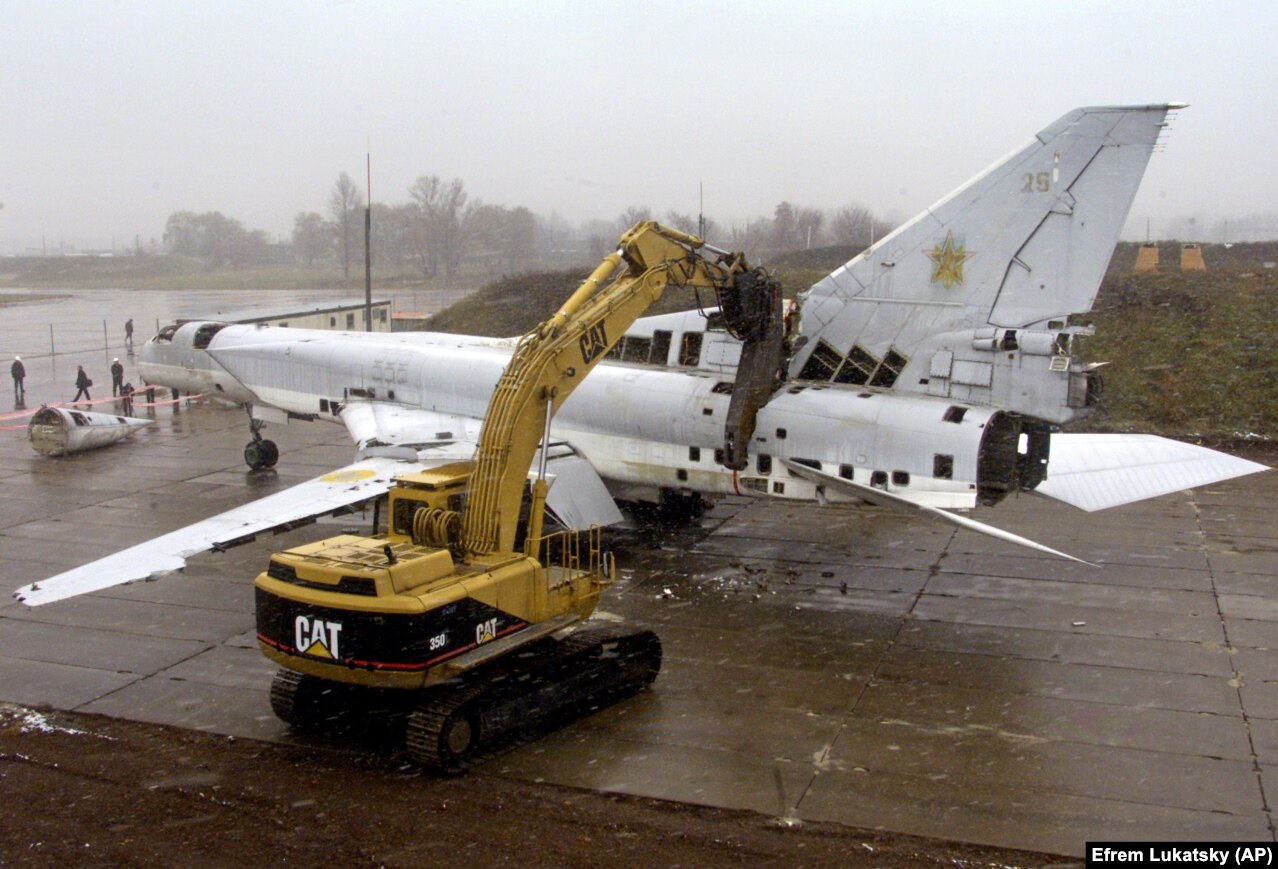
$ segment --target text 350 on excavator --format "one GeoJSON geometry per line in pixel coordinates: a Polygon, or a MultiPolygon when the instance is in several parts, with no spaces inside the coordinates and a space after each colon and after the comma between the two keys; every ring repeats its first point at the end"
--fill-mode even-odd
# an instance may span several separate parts
{"type": "Polygon", "coordinates": [[[397,698],[408,708],[407,749],[414,760],[438,772],[458,773],[532,723],[608,702],[652,684],[661,666],[661,643],[652,631],[584,624],[615,573],[612,556],[601,549],[599,530],[542,532],[547,484],[544,454],[527,503],[526,480],[540,443],[547,443],[553,414],[628,328],[671,285],[714,289],[729,328],[745,341],[725,434],[724,464],[743,467],[756,411],[778,385],[783,353],[780,289],[764,271],[747,267],[743,256],[715,250],[696,237],[644,221],[622,235],[619,251],[606,257],[556,314],[520,340],[492,395],[473,459],[398,477],[388,497],[386,533],[369,536],[342,535],[275,554],[255,583],[257,637],[263,653],[282,667],[271,686],[271,705],[281,719],[296,726],[318,723],[371,693],[397,698]],[[623,261],[627,269],[603,285],[623,261]]]}

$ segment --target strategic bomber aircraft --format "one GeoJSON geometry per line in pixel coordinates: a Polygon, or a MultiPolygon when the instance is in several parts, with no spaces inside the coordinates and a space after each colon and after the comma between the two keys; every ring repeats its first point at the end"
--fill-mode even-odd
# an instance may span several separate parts
{"type": "MultiPolygon", "coordinates": [[[[562,407],[552,428],[550,510],[574,528],[620,521],[613,497],[675,503],[726,493],[826,502],[862,501],[921,510],[1021,545],[1055,551],[946,511],[997,502],[1011,491],[1032,490],[1090,511],[1267,469],[1262,465],[1150,435],[1062,435],[1053,428],[1092,413],[1099,385],[1097,372],[1074,355],[1074,340],[1091,329],[1069,324],[1069,316],[1090,310],[1151,153],[1177,104],[1076,109],[803,293],[794,314],[787,377],[760,410],[744,471],[722,465],[723,425],[741,344],[697,312],[643,318],[562,407]]],[[[344,423],[358,446],[357,462],[345,468],[15,592],[30,606],[182,568],[188,556],[349,506],[386,492],[395,474],[471,457],[492,389],[512,352],[514,340],[431,333],[353,333],[198,322],[164,329],[143,348],[139,369],[148,382],[217,396],[249,406],[255,435],[244,452],[251,467],[273,466],[279,452],[257,433],[261,423],[321,419],[344,423]]]]}

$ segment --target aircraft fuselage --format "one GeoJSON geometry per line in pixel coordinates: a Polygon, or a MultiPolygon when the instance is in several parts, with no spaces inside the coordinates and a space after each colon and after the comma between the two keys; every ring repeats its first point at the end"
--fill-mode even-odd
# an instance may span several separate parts
{"type": "MultiPolygon", "coordinates": [[[[786,458],[935,507],[968,509],[981,497],[1006,490],[1015,466],[1017,430],[1007,416],[991,408],[958,406],[945,399],[821,383],[791,383],[780,389],[760,412],[748,468],[736,474],[716,462],[730,397],[731,375],[703,369],[604,362],[556,414],[552,435],[577,447],[619,498],[656,500],[662,490],[709,494],[737,493],[805,500],[848,500],[791,474],[778,460],[786,458]],[[992,440],[1012,443],[1011,449],[989,449],[992,440]]],[[[439,333],[365,334],[240,325],[191,324],[146,344],[138,368],[148,382],[249,403],[267,420],[287,417],[338,421],[350,401],[379,402],[474,420],[483,419],[492,390],[512,351],[513,341],[439,333]]],[[[435,442],[460,433],[421,432],[422,442],[435,442]]]]}

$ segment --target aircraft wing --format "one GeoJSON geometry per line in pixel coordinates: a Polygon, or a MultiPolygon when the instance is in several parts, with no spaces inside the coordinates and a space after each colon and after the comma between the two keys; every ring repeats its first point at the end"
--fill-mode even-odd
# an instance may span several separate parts
{"type": "Polygon", "coordinates": [[[1048,478],[1033,491],[1091,512],[1270,469],[1264,465],[1206,448],[1153,435],[1137,434],[1056,434],[1051,435],[1048,478]]]}
{"type": "MultiPolygon", "coordinates": [[[[349,402],[341,409],[340,417],[359,448],[361,457],[382,456],[412,460],[420,448],[453,444],[453,450],[466,459],[471,458],[481,430],[481,420],[456,414],[448,414],[386,402],[358,400],[349,402]]],[[[552,443],[547,462],[549,487],[545,506],[565,527],[583,530],[593,525],[610,525],[622,522],[623,518],[601,479],[591,464],[568,444],[552,443]]]]}
{"type": "Polygon", "coordinates": [[[394,476],[466,458],[441,449],[425,453],[422,460],[414,464],[383,457],[366,458],[348,466],[85,565],[18,589],[13,596],[31,607],[122,584],[147,579],[184,568],[187,557],[206,551],[220,549],[252,540],[258,533],[300,526],[318,516],[339,513],[343,509],[381,495],[392,486],[394,476]]]}
{"type": "Polygon", "coordinates": [[[814,483],[857,496],[874,505],[923,513],[984,535],[1066,559],[1087,564],[1091,563],[1043,545],[1029,539],[969,518],[915,502],[882,489],[861,484],[782,458],[781,462],[794,475],[814,483]]]}

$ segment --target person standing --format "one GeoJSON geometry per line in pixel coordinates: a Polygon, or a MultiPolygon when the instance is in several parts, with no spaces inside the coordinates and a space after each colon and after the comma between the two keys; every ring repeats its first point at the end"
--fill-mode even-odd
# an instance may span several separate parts
{"type": "Polygon", "coordinates": [[[114,359],[110,369],[112,377],[112,392],[113,396],[119,395],[124,383],[123,377],[124,375],[124,369],[118,357],[114,359]]]}
{"type": "Polygon", "coordinates": [[[84,370],[82,365],[77,365],[78,371],[76,379],[77,393],[72,403],[78,402],[82,396],[87,401],[91,401],[89,390],[92,384],[92,381],[84,370]]]}
{"type": "Polygon", "coordinates": [[[128,348],[132,349],[134,344],[133,339],[133,321],[130,317],[125,324],[125,342],[128,348]]]}
{"type": "Polygon", "coordinates": [[[11,366],[11,374],[14,381],[15,395],[15,401],[19,401],[24,400],[25,396],[24,380],[25,378],[25,367],[21,361],[20,356],[15,355],[14,360],[11,366]]]}
{"type": "Polygon", "coordinates": [[[134,412],[134,403],[133,401],[135,390],[131,383],[125,383],[119,392],[123,399],[123,403],[122,412],[127,416],[132,416],[134,412]]]}

